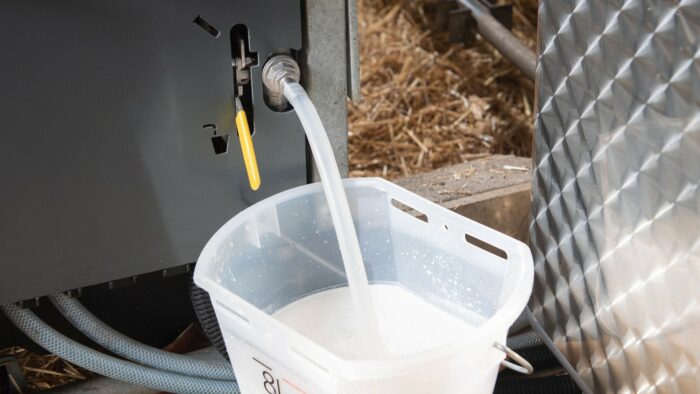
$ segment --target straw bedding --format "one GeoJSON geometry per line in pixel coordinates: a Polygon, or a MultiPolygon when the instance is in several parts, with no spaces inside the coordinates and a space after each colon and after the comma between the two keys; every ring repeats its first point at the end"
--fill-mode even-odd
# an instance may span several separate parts
{"type": "MultiPolygon", "coordinates": [[[[349,104],[349,160],[351,176],[381,176],[389,179],[427,171],[447,165],[459,163],[484,153],[501,153],[529,156],[531,152],[533,95],[534,85],[478,35],[473,46],[449,43],[446,34],[430,30],[435,17],[429,13],[428,1],[358,0],[362,102],[349,104]]],[[[514,32],[519,39],[531,48],[535,47],[537,1],[533,0],[514,0],[514,32]]]]}

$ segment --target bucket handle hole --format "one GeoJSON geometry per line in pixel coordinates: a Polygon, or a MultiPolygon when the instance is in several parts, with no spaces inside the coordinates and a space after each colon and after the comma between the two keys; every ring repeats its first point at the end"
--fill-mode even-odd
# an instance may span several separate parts
{"type": "Polygon", "coordinates": [[[424,222],[428,223],[428,218],[426,214],[419,210],[403,202],[399,201],[392,197],[391,201],[391,205],[395,208],[407,214],[424,222]]]}
{"type": "Polygon", "coordinates": [[[508,256],[506,252],[502,249],[487,242],[479,238],[473,236],[469,234],[465,234],[465,241],[470,244],[477,247],[502,259],[507,260],[508,256]]]}

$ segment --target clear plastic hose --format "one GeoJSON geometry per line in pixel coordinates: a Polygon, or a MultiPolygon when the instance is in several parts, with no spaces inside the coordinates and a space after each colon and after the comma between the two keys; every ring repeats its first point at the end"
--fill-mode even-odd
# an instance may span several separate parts
{"type": "Polygon", "coordinates": [[[319,173],[337,236],[340,250],[353,299],[356,312],[365,325],[366,341],[366,354],[380,354],[382,349],[380,337],[368,282],[356,232],[347,199],[332,148],[321,120],[313,104],[300,83],[283,80],[284,94],[287,99],[294,108],[306,133],[319,173]]]}

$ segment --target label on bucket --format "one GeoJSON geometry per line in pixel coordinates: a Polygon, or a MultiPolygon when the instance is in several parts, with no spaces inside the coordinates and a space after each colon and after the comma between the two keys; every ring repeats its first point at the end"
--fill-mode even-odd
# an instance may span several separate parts
{"type": "Polygon", "coordinates": [[[315,387],[268,357],[262,354],[245,343],[239,341],[234,338],[231,342],[231,347],[227,345],[236,376],[243,394],[310,394],[322,392],[315,387]]]}
{"type": "Polygon", "coordinates": [[[285,390],[285,393],[292,392],[307,394],[299,385],[294,383],[288,377],[279,377],[275,373],[272,368],[255,357],[252,357],[252,360],[259,364],[262,369],[261,376],[262,374],[262,379],[261,384],[266,393],[271,394],[281,394],[283,386],[288,386],[289,390],[285,390]]]}

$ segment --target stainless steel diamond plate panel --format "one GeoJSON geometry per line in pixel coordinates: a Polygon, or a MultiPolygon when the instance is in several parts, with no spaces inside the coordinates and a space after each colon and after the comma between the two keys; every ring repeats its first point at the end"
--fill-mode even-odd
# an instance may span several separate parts
{"type": "Polygon", "coordinates": [[[651,393],[700,393],[700,163],[700,0],[682,1],[567,1],[541,0],[540,5],[535,164],[531,242],[536,264],[536,285],[531,306],[537,317],[594,392],[651,393]]]}

